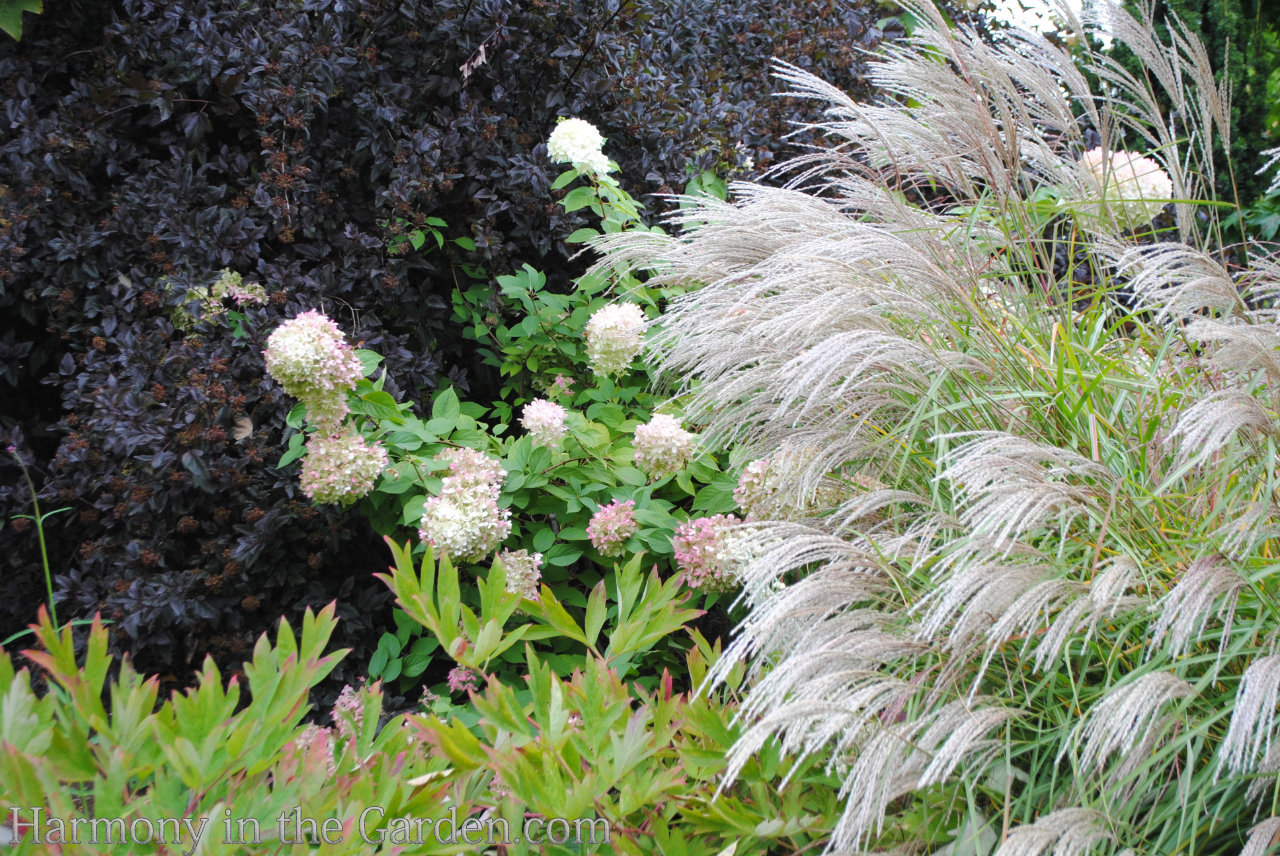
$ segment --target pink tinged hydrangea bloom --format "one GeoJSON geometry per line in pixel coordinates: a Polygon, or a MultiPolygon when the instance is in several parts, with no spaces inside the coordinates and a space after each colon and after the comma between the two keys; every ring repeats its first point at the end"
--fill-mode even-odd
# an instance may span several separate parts
{"type": "Polygon", "coordinates": [[[1108,151],[1098,148],[1085,153],[1081,161],[1101,190],[1108,208],[1122,228],[1132,229],[1149,223],[1158,216],[1172,197],[1173,187],[1170,177],[1155,160],[1122,150],[1108,151]]]}
{"type": "Polygon", "coordinates": [[[770,458],[765,458],[751,461],[744,470],[733,493],[734,500],[746,515],[748,519],[766,516],[773,496],[776,492],[776,488],[769,476],[770,458]]]}
{"type": "Polygon", "coordinates": [[[442,455],[450,464],[449,474],[443,478],[440,494],[426,501],[421,521],[420,535],[423,541],[463,561],[478,561],[498,547],[511,532],[510,511],[497,505],[505,475],[497,459],[471,449],[450,449],[442,455]]]}
{"type": "Polygon", "coordinates": [[[301,314],[281,325],[269,336],[264,354],[268,373],[291,395],[302,400],[318,395],[322,396],[352,389],[362,375],[360,362],[335,323],[317,311],[312,310],[301,314]]]}
{"type": "Polygon", "coordinates": [[[369,493],[388,462],[388,456],[380,445],[369,443],[357,433],[329,437],[314,435],[308,440],[302,468],[301,485],[303,492],[316,503],[339,503],[353,501],[369,493]]]}
{"type": "Polygon", "coordinates": [[[565,408],[545,399],[535,399],[524,406],[521,422],[535,446],[544,446],[548,448],[557,448],[567,432],[565,421],[567,414],[565,408]]]}
{"type": "Polygon", "coordinates": [[[672,543],[678,569],[684,574],[686,583],[691,587],[713,593],[730,591],[739,584],[739,570],[751,557],[743,550],[741,540],[731,529],[739,520],[731,515],[716,515],[686,521],[678,527],[672,543]]]}
{"type": "Polygon", "coordinates": [[[498,555],[506,572],[506,590],[532,600],[537,600],[539,596],[540,569],[542,564],[542,553],[531,553],[524,549],[514,551],[504,551],[498,555]]]}
{"type": "Polygon", "coordinates": [[[229,269],[223,269],[211,289],[210,293],[214,298],[219,299],[229,297],[239,306],[259,304],[265,303],[267,299],[266,291],[261,284],[256,282],[244,283],[242,275],[229,269]]]}
{"type": "Polygon", "coordinates": [[[469,692],[478,690],[479,678],[475,672],[464,666],[457,666],[448,673],[447,684],[450,693],[469,692]]]}
{"type": "Polygon", "coordinates": [[[359,359],[334,322],[313,309],[280,325],[269,337],[264,355],[268,374],[281,384],[287,394],[306,402],[308,419],[323,433],[334,433],[347,412],[346,391],[353,389],[362,375],[362,369],[359,359]]]}
{"type": "Polygon", "coordinates": [[[646,320],[639,306],[631,303],[610,304],[595,312],[588,321],[584,330],[589,365],[596,376],[607,376],[617,374],[625,370],[642,349],[646,320]]]}
{"type": "Polygon", "coordinates": [[[570,163],[580,170],[603,175],[610,171],[611,165],[608,158],[603,152],[605,140],[597,129],[589,122],[577,118],[561,119],[548,139],[548,154],[557,163],[570,163]]]}
{"type": "Polygon", "coordinates": [[[636,533],[639,527],[634,517],[635,502],[631,500],[621,502],[614,500],[594,513],[587,527],[587,534],[593,546],[604,556],[620,556],[624,551],[626,541],[636,533]]]}
{"type": "Polygon", "coordinates": [[[572,379],[563,375],[556,375],[550,386],[549,394],[554,395],[572,396],[572,386],[574,382],[572,379]]]}
{"type": "Polygon", "coordinates": [[[444,450],[439,456],[449,464],[448,475],[468,485],[483,485],[489,488],[496,499],[506,478],[506,474],[497,458],[470,448],[456,447],[444,450]]]}
{"type": "Polygon", "coordinates": [[[680,420],[665,414],[655,414],[649,423],[637,427],[634,432],[633,445],[636,466],[655,479],[674,475],[688,465],[694,449],[695,437],[681,427],[680,420]]]}

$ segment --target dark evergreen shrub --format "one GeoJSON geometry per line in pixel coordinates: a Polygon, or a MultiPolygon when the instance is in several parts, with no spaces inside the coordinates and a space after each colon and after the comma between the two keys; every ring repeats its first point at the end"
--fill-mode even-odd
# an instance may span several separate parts
{"type": "MultiPolygon", "coordinates": [[[[767,63],[778,56],[810,68],[848,91],[866,94],[859,51],[882,39],[880,7],[836,0],[637,0],[628,3],[560,0],[253,0],[47,0],[45,15],[29,18],[23,42],[0,44],[0,357],[0,430],[29,460],[46,509],[68,507],[48,523],[62,621],[102,611],[142,669],[185,679],[205,651],[232,663],[276,617],[338,597],[342,643],[366,649],[388,621],[385,589],[368,576],[386,564],[384,549],[355,517],[330,507],[314,509],[296,489],[296,466],[277,471],[288,403],[262,373],[260,347],[274,325],[306,308],[321,308],[386,357],[391,384],[413,397],[435,386],[443,373],[465,388],[488,388],[449,321],[449,296],[466,262],[494,276],[530,261],[564,284],[580,266],[560,240],[575,227],[552,201],[550,183],[558,173],[541,145],[558,116],[580,115],[601,127],[627,187],[639,193],[679,190],[691,172],[756,170],[774,162],[786,127],[777,121],[767,63]],[[474,240],[475,252],[392,253],[388,240],[432,217],[444,219],[450,237],[474,240]],[[234,317],[235,304],[202,299],[225,267],[264,287],[269,300],[234,317]]],[[[33,532],[10,523],[0,533],[5,563],[0,638],[30,622],[44,591],[33,532]]],[[[0,466],[0,513],[7,519],[30,508],[18,468],[7,456],[0,466]]]]}

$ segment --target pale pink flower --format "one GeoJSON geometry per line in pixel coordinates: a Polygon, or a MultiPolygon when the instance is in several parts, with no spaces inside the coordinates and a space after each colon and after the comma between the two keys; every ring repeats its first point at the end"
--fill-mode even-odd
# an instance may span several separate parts
{"type": "Polygon", "coordinates": [[[304,755],[314,752],[318,749],[323,760],[326,771],[330,777],[336,774],[336,760],[333,755],[332,746],[332,730],[312,723],[307,725],[302,731],[291,743],[291,747],[297,754],[304,755]]]}
{"type": "Polygon", "coordinates": [[[308,440],[302,466],[301,487],[304,493],[316,503],[340,503],[353,501],[369,493],[388,462],[388,456],[380,445],[367,442],[360,434],[353,432],[335,436],[314,435],[308,440]]]}
{"type": "Polygon", "coordinates": [[[494,773],[491,779],[490,788],[490,792],[495,800],[502,800],[512,795],[511,791],[499,773],[494,773]]]}
{"type": "Polygon", "coordinates": [[[292,396],[301,399],[352,389],[362,375],[360,362],[334,321],[312,309],[285,322],[269,336],[264,354],[268,373],[292,396]]]}
{"type": "Polygon", "coordinates": [[[242,275],[229,269],[223,269],[209,292],[215,299],[230,298],[239,306],[261,304],[266,302],[267,298],[265,290],[261,284],[256,282],[244,283],[242,275]]]}
{"type": "Polygon", "coordinates": [[[506,572],[506,590],[532,600],[537,600],[539,596],[540,569],[542,562],[542,553],[531,553],[524,549],[513,551],[503,551],[498,556],[506,572]]]}
{"type": "Polygon", "coordinates": [[[655,479],[673,475],[688,465],[694,449],[695,436],[682,428],[679,420],[666,414],[655,414],[649,423],[639,426],[635,429],[633,444],[636,466],[655,479]]]}
{"type": "Polygon", "coordinates": [[[440,456],[450,462],[449,476],[443,477],[440,494],[427,500],[420,523],[420,536],[423,541],[464,561],[478,561],[498,547],[511,532],[510,511],[497,505],[505,475],[497,459],[474,450],[458,448],[448,450],[440,456]]]}
{"type": "Polygon", "coordinates": [[[334,433],[347,412],[346,395],[362,376],[361,362],[335,323],[317,311],[312,310],[301,314],[281,325],[269,336],[264,354],[267,373],[283,386],[286,393],[307,403],[308,419],[323,433],[334,433]]]}
{"type": "Polygon", "coordinates": [[[738,586],[740,570],[754,558],[754,551],[748,549],[744,535],[732,529],[739,521],[734,515],[717,515],[686,521],[678,526],[672,544],[678,569],[684,574],[685,580],[690,587],[712,592],[726,592],[738,586]]]}
{"type": "Polygon", "coordinates": [[[567,431],[565,421],[567,414],[565,408],[545,399],[535,399],[524,406],[521,422],[535,446],[542,446],[555,449],[563,439],[567,431]]]}
{"type": "Polygon", "coordinates": [[[635,502],[631,500],[621,502],[614,500],[594,513],[587,527],[587,534],[593,546],[604,556],[618,556],[623,553],[626,541],[638,531],[638,524],[634,517],[635,502]]]}
{"type": "Polygon", "coordinates": [[[464,666],[459,665],[453,668],[447,676],[447,685],[450,693],[468,692],[477,691],[480,680],[474,671],[464,666]]]}
{"type": "Polygon", "coordinates": [[[596,376],[606,376],[620,373],[626,369],[634,358],[642,349],[646,320],[639,306],[631,303],[610,304],[595,312],[588,321],[584,331],[589,365],[596,376]]]}
{"type": "Polygon", "coordinates": [[[450,475],[467,484],[484,484],[492,490],[496,498],[506,478],[506,474],[497,458],[470,448],[462,447],[451,447],[441,453],[440,458],[448,462],[450,475]]]}
{"type": "Polygon", "coordinates": [[[572,396],[572,386],[574,382],[571,378],[558,374],[552,382],[549,390],[549,394],[554,395],[572,396]]]}
{"type": "Polygon", "coordinates": [[[767,516],[764,512],[770,507],[770,501],[776,492],[776,486],[769,477],[770,458],[764,458],[750,462],[744,470],[733,493],[734,500],[748,518],[767,516]]]}
{"type": "Polygon", "coordinates": [[[363,725],[363,703],[355,689],[349,685],[344,686],[333,706],[333,719],[334,725],[340,735],[345,738],[353,738],[363,725]]]}

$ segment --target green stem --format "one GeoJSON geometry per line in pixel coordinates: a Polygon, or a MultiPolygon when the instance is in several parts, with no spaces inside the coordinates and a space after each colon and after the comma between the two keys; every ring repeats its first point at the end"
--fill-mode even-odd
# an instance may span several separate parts
{"type": "Polygon", "coordinates": [[[31,493],[34,509],[34,515],[41,552],[42,566],[44,571],[50,615],[54,627],[60,626],[57,618],[52,586],[50,566],[47,553],[47,546],[43,528],[43,519],[38,501],[38,495],[33,481],[24,465],[23,471],[31,493]]]}

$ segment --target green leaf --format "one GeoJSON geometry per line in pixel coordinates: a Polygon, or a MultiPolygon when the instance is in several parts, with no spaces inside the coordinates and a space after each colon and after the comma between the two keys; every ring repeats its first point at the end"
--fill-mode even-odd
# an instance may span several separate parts
{"type": "MultiPolygon", "coordinates": [[[[303,428],[306,411],[306,404],[299,402],[290,409],[285,421],[287,426],[299,430],[303,428]]],[[[5,0],[0,0],[1,3],[5,0]]]]}
{"type": "Polygon", "coordinates": [[[356,349],[355,353],[361,364],[362,375],[367,377],[373,373],[379,364],[383,361],[383,357],[375,351],[364,349],[356,349]]]}
{"type": "Polygon", "coordinates": [[[304,435],[300,433],[296,433],[291,436],[287,450],[282,456],[277,464],[277,468],[282,468],[305,455],[304,435]]]}
{"type": "Polygon", "coordinates": [[[397,447],[405,451],[413,451],[419,448],[423,445],[423,440],[416,432],[401,429],[394,431],[387,435],[384,442],[389,445],[397,447]]]}
{"type": "Polygon", "coordinates": [[[588,643],[594,645],[604,622],[607,613],[606,604],[606,593],[604,581],[600,580],[592,590],[588,603],[585,619],[585,630],[588,643]]]}
{"type": "Polygon", "coordinates": [[[541,588],[541,596],[536,606],[528,610],[535,614],[558,631],[563,635],[587,645],[586,636],[574,620],[559,602],[550,588],[543,584],[541,588]]]}
{"type": "Polygon", "coordinates": [[[576,188],[568,193],[561,203],[567,213],[573,212],[597,202],[598,198],[594,188],[589,186],[584,186],[576,188]]]}
{"type": "Polygon", "coordinates": [[[445,419],[456,420],[460,414],[460,407],[457,394],[453,387],[449,387],[437,395],[432,407],[432,421],[439,419],[445,419]]]}
{"type": "Polygon", "coordinates": [[[534,551],[545,553],[550,549],[555,541],[555,533],[549,526],[538,530],[534,535],[533,540],[534,551]]]}
{"type": "Polygon", "coordinates": [[[452,240],[459,247],[467,251],[474,251],[476,248],[476,244],[471,238],[465,237],[459,237],[452,240]]]}
{"type": "Polygon", "coordinates": [[[22,13],[27,12],[38,13],[42,12],[42,0],[0,0],[0,28],[16,40],[21,40],[23,30],[22,13]]]}
{"type": "Polygon", "coordinates": [[[576,243],[582,243],[587,241],[599,234],[598,230],[584,227],[576,230],[565,238],[565,243],[571,244],[576,243]]]}
{"type": "Polygon", "coordinates": [[[559,176],[553,183],[551,187],[553,191],[562,189],[579,176],[578,170],[571,168],[559,176]]]}

